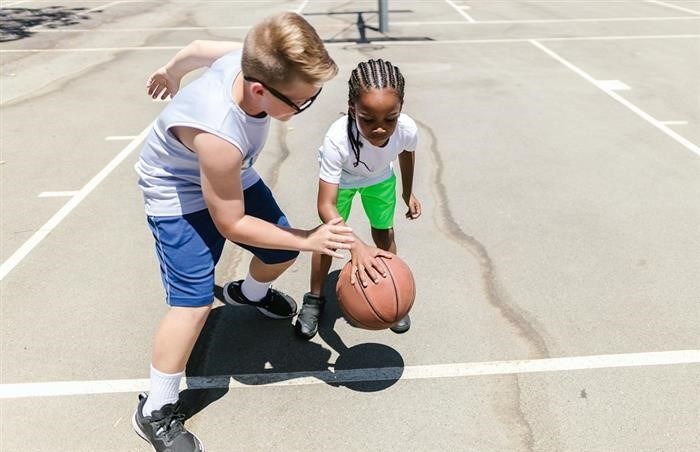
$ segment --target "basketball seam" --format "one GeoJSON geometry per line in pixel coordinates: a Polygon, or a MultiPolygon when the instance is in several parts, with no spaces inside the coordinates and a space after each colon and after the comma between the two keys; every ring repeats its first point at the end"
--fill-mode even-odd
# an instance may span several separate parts
{"type": "MultiPolygon", "coordinates": [[[[364,286],[361,286],[361,291],[366,302],[377,319],[381,321],[386,323],[392,320],[385,319],[377,310],[374,306],[365,292],[364,286]]],[[[394,289],[395,295],[394,299],[397,304],[398,302],[396,291],[396,282],[390,270],[382,258],[380,260],[387,270],[388,270],[392,280],[392,286],[394,289]]],[[[357,270],[358,275],[358,282],[359,280],[359,270],[357,270]]],[[[395,310],[398,312],[398,309],[395,310]]]]}
{"type": "Polygon", "coordinates": [[[391,277],[393,283],[392,286],[394,290],[394,305],[395,311],[394,317],[396,321],[401,320],[396,318],[399,311],[399,295],[397,287],[397,282],[390,267],[387,264],[383,258],[381,261],[384,266],[391,277]]]}
{"type": "MultiPolygon", "coordinates": [[[[355,317],[350,314],[349,311],[344,308],[342,304],[338,303],[340,308],[347,321],[352,325],[357,327],[371,329],[377,329],[373,327],[370,327],[363,322],[360,321],[355,317]]],[[[374,313],[375,319],[385,323],[387,322],[382,318],[375,312],[374,308],[371,303],[365,292],[363,287],[359,281],[359,269],[356,275],[361,288],[359,292],[362,296],[367,306],[369,306],[373,315],[374,313]]]]}
{"type": "MultiPolygon", "coordinates": [[[[376,318],[382,322],[387,322],[387,320],[383,318],[373,305],[370,299],[366,293],[365,290],[364,286],[360,285],[361,291],[366,303],[369,307],[371,311],[375,316],[376,318]]],[[[360,281],[359,278],[359,269],[357,272],[358,283],[360,281]]]]}

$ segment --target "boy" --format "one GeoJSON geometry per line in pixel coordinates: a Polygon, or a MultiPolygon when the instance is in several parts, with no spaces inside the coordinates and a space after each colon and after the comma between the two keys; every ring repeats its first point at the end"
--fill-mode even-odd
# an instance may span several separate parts
{"type": "MultiPolygon", "coordinates": [[[[337,68],[314,29],[298,14],[288,12],[271,16],[251,28],[240,52],[225,53],[233,48],[221,43],[206,50],[191,48],[207,46],[206,42],[196,42],[179,52],[170,63],[155,74],[184,73],[202,63],[193,59],[204,58],[211,69],[182,90],[157,118],[136,166],[144,196],[148,222],[154,237],[169,309],[156,332],[151,367],[151,393],[141,395],[132,423],[136,432],[158,451],[202,451],[202,445],[197,437],[185,429],[178,401],[179,384],[192,349],[208,315],[214,298],[214,267],[220,256],[226,239],[234,242],[254,253],[246,279],[225,284],[224,295],[226,302],[252,305],[271,318],[289,318],[296,314],[297,306],[292,297],[270,288],[271,282],[291,266],[300,251],[310,251],[340,257],[336,250],[349,249],[352,238],[340,218],[309,231],[291,228],[267,187],[252,167],[268,134],[270,117],[285,121],[309,107],[319,94],[323,83],[335,76],[337,68]]],[[[178,87],[170,86],[167,91],[174,94],[178,87]]]]}

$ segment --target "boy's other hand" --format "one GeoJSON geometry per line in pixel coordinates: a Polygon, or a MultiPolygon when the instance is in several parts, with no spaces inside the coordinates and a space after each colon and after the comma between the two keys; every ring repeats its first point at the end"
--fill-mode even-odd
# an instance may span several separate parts
{"type": "Polygon", "coordinates": [[[411,220],[419,218],[422,212],[422,208],[420,203],[413,193],[411,193],[407,200],[404,195],[404,200],[408,206],[408,210],[405,215],[407,219],[411,220]]]}
{"type": "Polygon", "coordinates": [[[167,70],[165,66],[163,66],[153,73],[149,78],[147,82],[147,93],[154,99],[160,98],[161,100],[165,100],[169,95],[171,98],[178,92],[180,85],[180,78],[171,75],[167,70]]]}
{"type": "Polygon", "coordinates": [[[351,284],[354,285],[357,281],[356,274],[357,274],[363,287],[367,287],[369,279],[375,284],[379,284],[380,278],[386,278],[386,267],[379,261],[378,257],[391,258],[393,254],[378,248],[368,246],[357,242],[351,249],[352,257],[351,256],[353,270],[350,279],[351,284]]]}
{"type": "Polygon", "coordinates": [[[338,258],[343,258],[344,256],[336,251],[339,249],[350,249],[354,238],[352,235],[352,228],[346,226],[341,218],[335,218],[324,224],[323,224],[312,230],[310,232],[307,238],[309,242],[309,250],[332,256],[338,258]]]}

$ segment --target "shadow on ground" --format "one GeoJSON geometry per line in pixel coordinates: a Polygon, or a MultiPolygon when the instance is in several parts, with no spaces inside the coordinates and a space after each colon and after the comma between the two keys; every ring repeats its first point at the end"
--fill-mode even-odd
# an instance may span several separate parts
{"type": "MultiPolygon", "coordinates": [[[[319,337],[339,355],[335,362],[330,362],[332,350],[321,344],[296,338],[293,328],[293,319],[275,320],[266,318],[256,310],[246,306],[221,306],[213,309],[196,344],[187,366],[188,388],[180,394],[183,410],[188,418],[225,395],[231,378],[245,385],[256,385],[305,377],[312,375],[329,385],[364,392],[372,392],[384,390],[397,382],[403,373],[404,363],[400,354],[393,348],[377,343],[365,343],[348,347],[334,329],[336,321],[345,322],[337,306],[334,290],[339,271],[330,274],[326,283],[327,290],[325,294],[328,301],[319,328],[319,337]]],[[[216,286],[216,297],[223,300],[221,287],[216,286]]]]}
{"type": "Polygon", "coordinates": [[[47,6],[42,8],[0,8],[0,42],[6,42],[18,40],[34,35],[33,28],[40,26],[53,29],[78,24],[82,21],[89,19],[86,8],[82,7],[47,6]]]}

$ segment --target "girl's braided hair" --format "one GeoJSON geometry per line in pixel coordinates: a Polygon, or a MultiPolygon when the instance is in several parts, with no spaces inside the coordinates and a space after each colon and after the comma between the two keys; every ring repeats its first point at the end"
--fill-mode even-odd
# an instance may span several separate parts
{"type": "Polygon", "coordinates": [[[348,136],[355,159],[353,166],[357,167],[361,162],[369,170],[366,164],[360,160],[360,149],[362,146],[360,139],[360,133],[355,123],[355,118],[350,107],[358,101],[361,93],[373,89],[383,89],[387,88],[395,90],[399,98],[400,103],[403,105],[405,80],[399,69],[390,62],[380,59],[372,60],[360,63],[352,72],[349,81],[349,91],[348,104],[349,102],[347,129],[348,136]]]}

